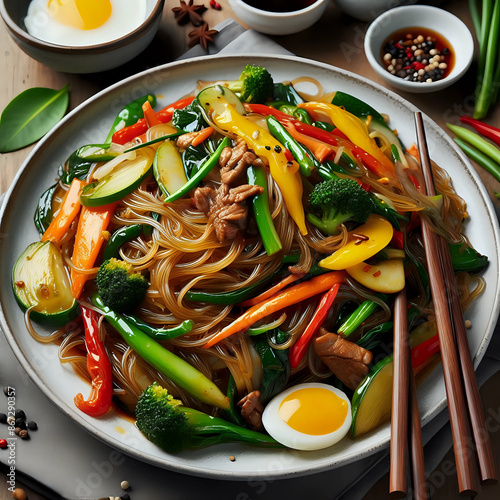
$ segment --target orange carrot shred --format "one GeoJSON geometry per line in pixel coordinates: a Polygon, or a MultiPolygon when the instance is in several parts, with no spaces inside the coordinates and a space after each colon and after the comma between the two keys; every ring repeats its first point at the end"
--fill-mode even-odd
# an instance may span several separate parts
{"type": "Polygon", "coordinates": [[[149,128],[162,123],[158,118],[153,110],[149,101],[145,101],[143,105],[142,104],[142,108],[144,115],[144,117],[149,128]]]}
{"type": "Polygon", "coordinates": [[[191,144],[194,148],[195,147],[199,145],[207,139],[214,131],[215,130],[211,127],[207,127],[207,128],[201,130],[196,136],[193,140],[191,144]]]}
{"type": "Polygon", "coordinates": [[[264,292],[253,298],[247,300],[238,304],[242,307],[250,307],[260,303],[268,299],[290,284],[304,276],[304,274],[290,274],[273,286],[264,292]]]}
{"type": "Polygon", "coordinates": [[[64,197],[57,215],[53,218],[48,227],[42,236],[41,240],[45,241],[49,240],[57,244],[65,235],[73,222],[79,214],[81,206],[79,197],[82,189],[86,184],[86,182],[75,178],[72,181],[70,186],[64,197]]]}
{"type": "Polygon", "coordinates": [[[268,300],[255,305],[249,309],[238,318],[215,335],[205,343],[202,347],[206,349],[226,338],[236,333],[245,331],[253,324],[261,319],[285,308],[300,302],[327,290],[337,283],[343,283],[346,275],[345,271],[333,271],[315,277],[307,281],[297,284],[274,295],[268,300]]]}

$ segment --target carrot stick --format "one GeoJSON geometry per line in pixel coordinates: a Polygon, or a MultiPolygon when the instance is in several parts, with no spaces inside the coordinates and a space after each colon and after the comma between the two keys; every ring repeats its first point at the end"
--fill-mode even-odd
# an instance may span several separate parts
{"type": "Polygon", "coordinates": [[[236,333],[247,330],[253,324],[263,318],[278,311],[307,299],[331,288],[334,284],[343,283],[346,275],[344,271],[333,271],[316,277],[291,287],[273,296],[266,302],[257,304],[249,309],[232,323],[212,337],[207,343],[203,345],[205,349],[236,333]]]}
{"type": "Polygon", "coordinates": [[[331,155],[335,154],[339,147],[336,147],[318,140],[297,131],[295,127],[292,123],[288,122],[282,124],[294,139],[298,142],[302,144],[310,150],[314,155],[321,164],[331,155]]]}
{"type": "Polygon", "coordinates": [[[214,129],[212,127],[208,127],[204,129],[200,130],[193,140],[191,144],[194,148],[200,144],[208,138],[213,133],[214,129]]]}
{"type": "Polygon", "coordinates": [[[260,303],[268,299],[277,293],[290,284],[304,276],[304,274],[290,274],[283,279],[267,290],[255,297],[244,301],[239,304],[239,306],[244,307],[250,307],[260,303]]]}
{"type": "Polygon", "coordinates": [[[162,123],[158,118],[153,110],[149,101],[145,101],[145,102],[142,106],[144,117],[149,128],[162,123]]]}
{"type": "Polygon", "coordinates": [[[50,224],[42,236],[42,241],[46,241],[49,240],[57,243],[64,237],[72,223],[76,218],[80,210],[81,205],[79,197],[82,189],[86,182],[75,178],[72,181],[70,186],[64,197],[57,215],[53,218],[50,224]]]}
{"type": "MultiPolygon", "coordinates": [[[[83,206],[80,215],[74,246],[72,258],[72,262],[77,268],[86,270],[91,269],[94,265],[102,245],[105,240],[104,232],[107,228],[114,212],[116,203],[93,208],[83,206]]],[[[72,268],[71,275],[72,286],[71,287],[73,298],[79,298],[89,275],[72,268]]]]}

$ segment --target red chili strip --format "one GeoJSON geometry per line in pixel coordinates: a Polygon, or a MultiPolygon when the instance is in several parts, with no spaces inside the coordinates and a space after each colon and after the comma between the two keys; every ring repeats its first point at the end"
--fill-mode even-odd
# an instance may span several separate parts
{"type": "Polygon", "coordinates": [[[298,367],[309,345],[312,338],[317,332],[325,320],[335,299],[341,284],[334,284],[322,297],[311,320],[304,331],[302,335],[294,345],[290,349],[290,353],[289,360],[291,368],[294,369],[298,367]]]}
{"type": "MultiPolygon", "coordinates": [[[[138,122],[115,132],[112,137],[112,142],[123,145],[148,131],[148,125],[145,119],[141,117],[138,122]]],[[[176,109],[182,109],[188,106],[194,100],[195,96],[189,96],[167,106],[156,113],[156,117],[159,123],[166,123],[172,120],[173,114],[176,109]]]]}
{"type": "Polygon", "coordinates": [[[440,350],[439,338],[437,334],[426,341],[416,346],[411,349],[411,360],[414,371],[415,370],[431,357],[434,354],[440,350]]]}
{"type": "Polygon", "coordinates": [[[87,369],[92,381],[92,386],[89,399],[84,401],[83,395],[79,392],[74,399],[76,406],[83,412],[90,416],[96,417],[104,415],[110,408],[113,394],[112,377],[112,367],[103,342],[99,339],[99,332],[98,323],[99,317],[98,312],[80,305],[85,332],[85,342],[87,353],[87,369]]]}

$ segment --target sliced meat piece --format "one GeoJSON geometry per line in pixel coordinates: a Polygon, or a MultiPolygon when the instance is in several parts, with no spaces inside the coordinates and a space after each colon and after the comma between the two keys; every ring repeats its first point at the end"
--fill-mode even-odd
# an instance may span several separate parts
{"type": "Polygon", "coordinates": [[[263,430],[262,418],[262,414],[264,410],[264,407],[260,400],[260,391],[252,391],[240,400],[236,405],[241,408],[241,415],[246,422],[251,426],[253,430],[259,431],[263,430]]]}
{"type": "Polygon", "coordinates": [[[371,362],[373,357],[372,353],[354,343],[335,333],[329,332],[324,328],[320,328],[319,335],[314,342],[314,349],[316,353],[332,372],[335,375],[348,387],[353,390],[356,388],[368,372],[368,366],[371,362]]]}
{"type": "Polygon", "coordinates": [[[193,201],[196,208],[206,214],[208,214],[211,206],[216,195],[216,190],[208,186],[203,186],[205,187],[200,187],[195,190],[193,196],[193,201]]]}

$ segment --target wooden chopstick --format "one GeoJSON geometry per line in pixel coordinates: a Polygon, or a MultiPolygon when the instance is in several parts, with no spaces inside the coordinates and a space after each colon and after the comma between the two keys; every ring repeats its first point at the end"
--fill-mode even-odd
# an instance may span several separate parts
{"type": "MultiPolygon", "coordinates": [[[[439,254],[447,298],[448,307],[456,342],[465,391],[468,411],[471,421],[475,445],[478,458],[481,481],[485,483],[496,483],[497,477],[490,440],[486,425],[483,407],[478,388],[473,365],[468,345],[464,320],[457,289],[448,245],[442,237],[435,235],[439,254]]],[[[425,132],[421,113],[416,113],[415,115],[420,158],[428,196],[435,196],[435,190],[430,159],[426,143],[425,132]]]]}
{"type": "Polygon", "coordinates": [[[391,423],[390,459],[390,496],[401,498],[406,497],[407,491],[408,435],[409,384],[410,364],[409,340],[408,333],[406,292],[404,288],[396,297],[394,305],[394,343],[393,366],[393,381],[391,423]]]}
{"type": "Polygon", "coordinates": [[[394,305],[394,342],[393,383],[391,425],[390,474],[390,493],[392,497],[407,497],[407,484],[408,442],[411,446],[410,463],[412,475],[412,497],[416,500],[428,500],[428,490],[425,478],[425,470],[420,418],[417,399],[415,382],[410,359],[410,352],[407,317],[407,304],[406,291],[404,288],[396,297],[394,305]]]}
{"type": "Polygon", "coordinates": [[[410,436],[411,450],[411,454],[412,488],[414,500],[428,500],[429,496],[429,491],[426,483],[424,454],[421,431],[421,426],[416,387],[413,370],[410,365],[409,377],[410,393],[410,408],[411,430],[410,436]]]}

